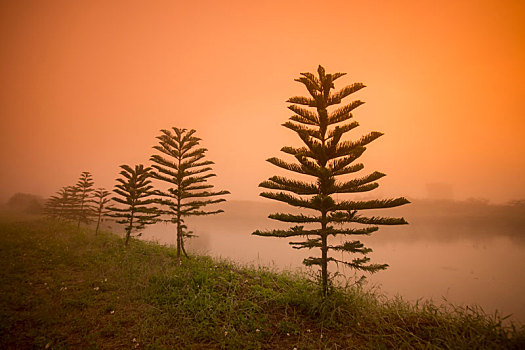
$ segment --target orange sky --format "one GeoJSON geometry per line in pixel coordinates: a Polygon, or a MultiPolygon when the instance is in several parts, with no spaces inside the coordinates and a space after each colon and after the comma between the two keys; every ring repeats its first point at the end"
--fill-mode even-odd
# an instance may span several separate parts
{"type": "Polygon", "coordinates": [[[366,171],[387,172],[375,196],[426,197],[426,183],[451,183],[455,198],[483,197],[499,202],[525,197],[525,63],[525,1],[339,1],[218,1],[152,1],[2,1],[0,5],[0,164],[0,202],[16,192],[29,192],[49,196],[62,186],[75,183],[81,171],[92,171],[97,185],[112,188],[120,164],[147,163],[159,129],[173,126],[195,128],[209,151],[208,158],[216,162],[214,184],[232,192],[230,199],[258,200],[258,183],[280,171],[263,160],[280,155],[280,147],[299,143],[296,134],[280,125],[291,115],[285,102],[290,96],[307,92],[293,80],[301,72],[315,70],[320,63],[330,72],[341,71],[349,73],[340,83],[364,82],[367,87],[354,95],[367,103],[353,113],[362,126],[349,136],[357,137],[375,129],[386,134],[369,146],[363,157],[366,171]]]}

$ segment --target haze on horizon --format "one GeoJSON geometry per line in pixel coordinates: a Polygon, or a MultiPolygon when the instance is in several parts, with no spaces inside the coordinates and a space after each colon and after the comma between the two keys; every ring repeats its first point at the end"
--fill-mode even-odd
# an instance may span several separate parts
{"type": "Polygon", "coordinates": [[[290,96],[306,94],[301,85],[293,81],[302,71],[314,72],[320,63],[329,72],[347,72],[336,87],[362,81],[367,87],[352,96],[367,103],[354,111],[354,118],[362,125],[350,134],[354,139],[375,130],[386,134],[368,146],[363,158],[366,173],[377,170],[388,174],[371,196],[425,197],[443,188],[455,199],[487,198],[496,203],[525,198],[525,138],[525,2],[508,0],[499,2],[459,1],[428,2],[408,1],[359,2],[355,1],[287,1],[281,2],[205,1],[194,4],[164,1],[146,4],[138,2],[3,1],[0,5],[0,140],[0,203],[18,191],[49,196],[61,187],[75,183],[81,171],[91,171],[97,187],[112,188],[121,164],[147,163],[160,130],[174,126],[196,129],[218,176],[213,181],[217,188],[231,190],[230,200],[259,200],[257,184],[278,172],[265,158],[282,155],[280,147],[301,144],[296,134],[280,125],[291,115],[285,102],[290,96]]]}

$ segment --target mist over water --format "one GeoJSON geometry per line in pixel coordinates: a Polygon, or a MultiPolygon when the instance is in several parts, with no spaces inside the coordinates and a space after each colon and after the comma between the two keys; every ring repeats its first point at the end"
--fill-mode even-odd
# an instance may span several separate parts
{"type": "MultiPolygon", "coordinates": [[[[444,201],[415,201],[409,205],[397,208],[362,212],[366,215],[404,216],[411,224],[400,226],[384,226],[370,236],[357,238],[375,251],[369,255],[372,263],[386,263],[390,265],[388,269],[373,275],[367,274],[367,288],[380,287],[381,291],[390,296],[400,295],[412,301],[422,298],[430,298],[439,303],[445,299],[456,304],[479,304],[487,313],[493,313],[496,309],[504,315],[513,314],[511,319],[525,322],[525,280],[522,276],[522,269],[525,262],[525,205],[519,203],[503,206],[494,206],[481,201],[458,202],[444,201]]],[[[319,251],[295,250],[287,243],[295,239],[259,237],[250,234],[257,229],[271,229],[290,226],[267,218],[268,214],[275,212],[298,212],[282,204],[232,201],[223,204],[225,213],[213,216],[193,218],[187,221],[188,227],[199,237],[187,240],[187,249],[194,253],[229,259],[240,263],[291,270],[316,271],[302,266],[302,261],[305,257],[320,255],[319,251]]],[[[175,243],[175,224],[157,224],[145,230],[142,239],[170,245],[175,243]]],[[[330,265],[329,272],[338,271],[350,279],[363,275],[341,266],[330,265]]]]}

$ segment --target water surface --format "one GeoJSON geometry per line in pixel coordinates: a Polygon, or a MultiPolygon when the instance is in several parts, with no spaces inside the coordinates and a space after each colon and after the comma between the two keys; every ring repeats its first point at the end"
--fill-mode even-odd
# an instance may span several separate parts
{"type": "MultiPolygon", "coordinates": [[[[513,314],[512,320],[525,322],[525,279],[521,273],[525,263],[525,234],[523,230],[523,207],[490,206],[485,203],[463,203],[427,202],[414,202],[409,206],[380,211],[370,211],[369,215],[406,216],[410,225],[383,227],[371,236],[358,238],[375,251],[369,255],[373,263],[388,263],[390,268],[372,275],[367,274],[367,288],[378,287],[389,296],[400,295],[412,301],[423,298],[430,298],[439,303],[445,299],[456,304],[479,304],[487,313],[494,313],[497,309],[502,315],[513,314]]],[[[277,211],[291,212],[286,206],[253,202],[231,202],[224,205],[225,214],[188,220],[188,228],[200,236],[188,241],[187,246],[189,251],[228,259],[245,264],[271,266],[277,269],[308,270],[301,262],[305,257],[319,255],[319,251],[295,250],[287,243],[293,239],[251,236],[256,229],[284,228],[290,226],[266,218],[269,213],[277,211]]],[[[175,226],[171,224],[157,224],[147,229],[141,238],[165,244],[175,244],[175,226]]],[[[333,272],[338,271],[351,278],[355,278],[355,271],[332,264],[328,269],[333,272]]]]}

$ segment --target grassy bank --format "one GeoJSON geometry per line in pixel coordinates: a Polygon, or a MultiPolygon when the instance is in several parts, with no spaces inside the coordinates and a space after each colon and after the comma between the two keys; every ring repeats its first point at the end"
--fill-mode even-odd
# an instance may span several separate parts
{"type": "Polygon", "coordinates": [[[357,288],[337,288],[323,301],[319,299],[317,286],[302,276],[244,267],[203,257],[193,257],[176,265],[173,249],[134,240],[127,249],[118,237],[109,233],[94,235],[93,231],[42,219],[9,219],[5,217],[0,220],[0,349],[87,348],[99,349],[132,348],[165,349],[276,349],[457,348],[525,348],[525,332],[514,327],[503,327],[501,319],[470,308],[439,307],[426,303],[414,306],[401,300],[392,300],[363,292],[357,288]]]}

